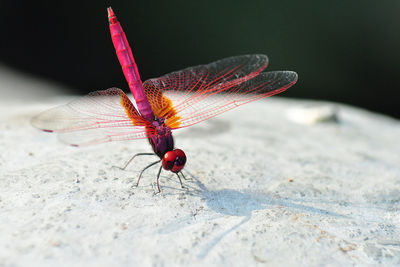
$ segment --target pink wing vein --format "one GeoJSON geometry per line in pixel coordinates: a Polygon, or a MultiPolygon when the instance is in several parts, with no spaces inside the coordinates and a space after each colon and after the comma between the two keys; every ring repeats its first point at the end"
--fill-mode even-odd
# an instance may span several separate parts
{"type": "Polygon", "coordinates": [[[147,138],[146,131],[144,126],[146,122],[140,116],[123,91],[117,88],[112,88],[105,90],[93,92],[81,98],[73,101],[65,105],[54,108],[44,112],[38,115],[31,120],[33,126],[48,132],[54,132],[58,133],[60,140],[68,144],[76,146],[81,146],[112,141],[138,139],[147,138]],[[121,103],[122,98],[128,101],[129,109],[129,117],[125,107],[121,103]]]}
{"type": "Polygon", "coordinates": [[[179,117],[180,124],[177,128],[183,128],[201,122],[244,104],[282,92],[297,82],[297,73],[290,71],[280,71],[260,73],[267,67],[268,59],[265,55],[247,55],[224,59],[205,65],[196,66],[165,75],[159,78],[147,80],[144,84],[147,95],[155,95],[151,90],[161,90],[165,96],[169,98],[173,103],[173,107],[179,117]]]}

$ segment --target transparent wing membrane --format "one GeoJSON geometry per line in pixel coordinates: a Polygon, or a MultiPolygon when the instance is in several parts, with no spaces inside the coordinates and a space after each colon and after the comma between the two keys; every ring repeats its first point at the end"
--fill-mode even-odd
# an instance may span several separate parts
{"type": "Polygon", "coordinates": [[[73,101],[65,105],[51,109],[40,114],[32,119],[32,125],[44,131],[59,133],[61,140],[66,143],[77,146],[86,145],[117,140],[128,140],[133,139],[146,138],[146,130],[144,126],[149,124],[141,117],[129,99],[123,91],[117,88],[111,88],[106,90],[93,92],[82,98],[73,101]]]}
{"type": "Polygon", "coordinates": [[[254,78],[239,84],[231,86],[219,85],[200,96],[193,97],[188,96],[182,104],[176,106],[177,114],[180,116],[178,128],[186,127],[203,121],[250,102],[277,94],[284,91],[291,86],[297,81],[297,75],[295,72],[287,71],[277,71],[275,72],[270,72],[262,73],[254,78]],[[211,95],[215,95],[212,97],[208,97],[211,95]]]}
{"type": "Polygon", "coordinates": [[[167,125],[174,129],[184,127],[195,124],[210,118],[241,105],[252,101],[279,93],[287,89],[297,81],[297,73],[289,71],[284,71],[261,73],[267,66],[268,62],[268,58],[264,55],[244,55],[246,56],[233,57],[217,61],[209,64],[192,67],[165,75],[159,78],[147,80],[144,84],[145,90],[156,116],[165,118],[167,125]]]}
{"type": "MultiPolygon", "coordinates": [[[[165,124],[172,129],[176,129],[189,126],[211,118],[241,105],[263,98],[280,93],[297,82],[297,73],[290,71],[261,72],[268,66],[268,58],[264,55],[245,55],[221,60],[205,65],[201,65],[170,73],[159,78],[147,80],[143,85],[147,96],[154,113],[157,117],[165,119],[165,124]]],[[[123,91],[117,88],[111,88],[106,90],[93,92],[86,96],[59,107],[43,112],[32,119],[32,124],[36,127],[45,131],[58,133],[61,140],[66,143],[76,146],[89,145],[104,142],[148,138],[158,133],[152,123],[143,118],[123,91]]]]}

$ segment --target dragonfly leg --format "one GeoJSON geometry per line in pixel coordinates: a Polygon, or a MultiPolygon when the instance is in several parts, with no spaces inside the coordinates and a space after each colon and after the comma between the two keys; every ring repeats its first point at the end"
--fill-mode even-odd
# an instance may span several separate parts
{"type": "Polygon", "coordinates": [[[114,167],[118,168],[122,170],[125,170],[126,168],[136,156],[147,155],[156,155],[153,153],[138,153],[136,154],[129,159],[123,167],[113,166],[114,167]]]}
{"type": "Polygon", "coordinates": [[[186,180],[188,179],[184,176],[182,171],[180,171],[180,173],[184,179],[185,180],[186,180]]]}
{"type": "Polygon", "coordinates": [[[140,179],[144,171],[154,165],[160,162],[162,160],[158,160],[158,161],[152,163],[144,168],[140,173],[137,181],[136,186],[136,188],[139,184],[140,179]]]}
{"type": "Polygon", "coordinates": [[[159,178],[162,170],[162,166],[160,166],[157,176],[157,183],[158,193],[160,193],[161,192],[159,184],[159,178]]]}
{"type": "Polygon", "coordinates": [[[178,173],[176,173],[177,176],[179,180],[181,187],[182,188],[184,188],[182,181],[178,173]]]}

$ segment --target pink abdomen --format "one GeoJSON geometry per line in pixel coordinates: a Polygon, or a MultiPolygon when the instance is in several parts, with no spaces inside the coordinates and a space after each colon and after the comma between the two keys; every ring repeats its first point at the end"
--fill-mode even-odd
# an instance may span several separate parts
{"type": "Polygon", "coordinates": [[[138,108],[141,115],[146,119],[150,121],[154,120],[154,114],[152,110],[151,106],[145,94],[144,90],[134,58],[131,49],[124,33],[121,26],[111,8],[108,8],[109,21],[110,25],[110,30],[112,38],[113,43],[116,50],[117,55],[130,89],[136,102],[138,108]]]}

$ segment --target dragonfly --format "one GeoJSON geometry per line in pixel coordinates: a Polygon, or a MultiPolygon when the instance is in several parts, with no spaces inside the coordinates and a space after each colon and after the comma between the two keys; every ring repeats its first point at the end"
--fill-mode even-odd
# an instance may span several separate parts
{"type": "Polygon", "coordinates": [[[157,188],[160,193],[159,179],[162,169],[175,173],[182,187],[182,181],[179,174],[186,179],[182,172],[187,160],[184,151],[175,147],[172,132],[179,129],[191,126],[248,103],[283,92],[297,82],[298,74],[292,71],[279,71],[263,72],[268,64],[268,57],[261,54],[237,56],[223,59],[204,65],[200,65],[173,72],[160,77],[147,80],[142,83],[136,63],[124,32],[113,10],[107,7],[110,31],[113,44],[125,77],[136,104],[119,88],[111,88],[90,93],[67,104],[43,112],[32,118],[32,125],[44,131],[57,133],[62,142],[75,146],[84,146],[113,141],[119,141],[139,139],[148,139],[154,153],[139,153],[132,156],[121,169],[125,170],[135,157],[145,155],[153,155],[158,156],[158,160],[145,167],[140,173],[136,185],[137,187],[143,172],[147,169],[161,162],[156,179],[157,188]]]}

